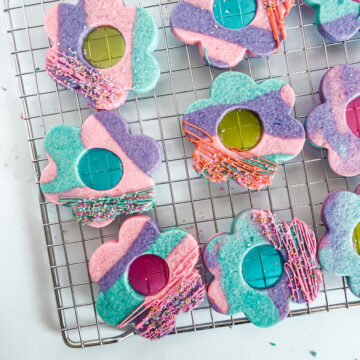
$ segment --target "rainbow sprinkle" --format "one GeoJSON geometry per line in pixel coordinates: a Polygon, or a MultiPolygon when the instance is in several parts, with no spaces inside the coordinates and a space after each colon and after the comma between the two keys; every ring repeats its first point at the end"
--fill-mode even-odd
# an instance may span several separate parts
{"type": "Polygon", "coordinates": [[[285,222],[280,223],[278,219],[271,212],[266,210],[262,210],[262,216],[257,217],[257,221],[261,224],[263,234],[276,249],[280,251],[285,251],[287,258],[284,269],[289,281],[288,285],[291,292],[291,298],[296,302],[300,302],[304,300],[309,303],[315,300],[319,291],[319,288],[322,282],[322,276],[316,261],[316,248],[317,244],[314,232],[302,221],[295,219],[289,225],[285,222]]]}
{"type": "Polygon", "coordinates": [[[163,336],[170,332],[173,328],[175,324],[175,319],[178,314],[182,312],[191,310],[201,302],[204,296],[205,287],[200,277],[193,279],[181,280],[175,284],[175,285],[163,300],[156,306],[152,306],[146,315],[136,326],[141,335],[151,340],[154,340],[163,336]]]}
{"type": "Polygon", "coordinates": [[[184,120],[183,125],[184,133],[188,140],[198,146],[193,153],[193,167],[203,177],[213,182],[218,183],[225,181],[231,178],[236,182],[241,185],[248,188],[259,189],[272,183],[273,178],[278,171],[278,165],[267,159],[256,155],[248,151],[243,151],[233,146],[229,150],[232,152],[230,154],[222,150],[215,145],[211,136],[201,128],[184,120]],[[188,128],[198,131],[205,136],[206,140],[188,128]]]}
{"type": "Polygon", "coordinates": [[[84,199],[73,197],[61,197],[59,202],[64,202],[66,206],[72,207],[73,216],[79,221],[85,223],[104,221],[112,219],[119,215],[124,215],[139,214],[152,208],[156,202],[154,191],[154,187],[132,193],[128,193],[117,197],[104,196],[96,199],[84,199]]]}
{"type": "Polygon", "coordinates": [[[76,52],[68,49],[69,56],[53,49],[50,49],[47,54],[45,68],[51,78],[52,78],[66,88],[80,93],[89,98],[94,102],[94,106],[98,109],[106,110],[110,110],[117,106],[121,98],[126,95],[126,92],[112,81],[98,73],[94,72],[91,68],[85,66],[78,58],[76,52]]]}

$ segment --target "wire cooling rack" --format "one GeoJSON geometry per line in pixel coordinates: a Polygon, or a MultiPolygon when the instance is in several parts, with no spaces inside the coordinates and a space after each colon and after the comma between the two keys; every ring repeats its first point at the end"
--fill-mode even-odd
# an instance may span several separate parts
{"type": "MultiPolygon", "coordinates": [[[[154,91],[140,96],[131,96],[120,111],[129,123],[132,133],[142,133],[154,137],[164,149],[164,160],[155,175],[158,201],[151,215],[164,227],[179,226],[194,234],[202,246],[208,237],[219,231],[229,231],[232,219],[239,211],[252,207],[271,209],[282,221],[297,217],[312,225],[318,236],[324,231],[320,216],[321,203],[330,190],[341,187],[353,190],[360,182],[360,177],[348,178],[340,177],[333,173],[326,163],[326,153],[307,144],[300,155],[281,166],[273,184],[259,191],[248,191],[231,182],[219,185],[207,183],[193,171],[191,156],[193,146],[184,138],[181,128],[182,115],[187,106],[197,99],[208,97],[210,84],[220,72],[205,65],[199,56],[197,48],[185,46],[173,37],[169,25],[169,16],[177,0],[131,0],[124,3],[143,6],[154,16],[159,27],[160,41],[156,55],[161,67],[160,81],[154,91]]],[[[87,267],[88,261],[95,249],[108,239],[116,238],[120,221],[102,229],[95,229],[81,225],[73,220],[70,209],[46,202],[39,189],[39,200],[62,336],[67,346],[78,347],[105,344],[122,340],[135,334],[131,329],[124,331],[105,324],[97,315],[94,305],[99,288],[91,281],[87,267]]],[[[44,71],[45,54],[49,44],[43,26],[44,14],[58,0],[3,0],[11,51],[15,66],[36,181],[39,185],[40,173],[47,163],[43,147],[44,134],[54,125],[64,123],[80,126],[91,112],[84,101],[75,94],[56,85],[44,71]]],[[[319,101],[318,90],[321,77],[332,66],[345,63],[360,66],[360,36],[349,41],[332,43],[324,41],[314,26],[314,10],[297,3],[288,18],[288,37],[278,53],[266,58],[246,58],[234,69],[250,75],[257,82],[270,78],[281,78],[291,85],[296,93],[295,115],[302,123],[306,115],[319,101]]],[[[325,273],[323,288],[317,300],[309,306],[292,303],[290,316],[305,314],[360,305],[360,300],[354,297],[347,287],[344,279],[325,273]]],[[[211,310],[205,300],[198,309],[178,318],[175,333],[229,326],[249,322],[243,313],[233,317],[221,315],[211,310]]],[[[203,266],[199,263],[199,270],[203,272],[203,266]]]]}

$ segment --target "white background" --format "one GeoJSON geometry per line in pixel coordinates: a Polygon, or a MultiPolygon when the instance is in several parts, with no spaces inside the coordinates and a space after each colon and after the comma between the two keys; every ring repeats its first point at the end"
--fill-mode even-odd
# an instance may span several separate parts
{"type": "Polygon", "coordinates": [[[8,39],[5,31],[3,15],[1,13],[0,24],[0,42],[1,46],[0,69],[0,101],[1,117],[0,140],[0,217],[1,221],[0,236],[2,247],[0,261],[1,285],[0,308],[0,359],[12,360],[53,359],[93,359],[97,358],[116,359],[180,359],[193,358],[226,359],[312,359],[311,351],[317,351],[316,359],[348,359],[352,360],[360,358],[359,334],[360,318],[360,308],[349,310],[340,310],[289,319],[270,329],[260,329],[250,324],[228,328],[203,331],[168,337],[156,342],[150,342],[135,336],[122,343],[84,349],[72,349],[64,345],[60,333],[38,203],[37,194],[25,131],[24,122],[20,119],[22,110],[17,98],[18,94],[8,47],[8,39]],[[272,346],[270,342],[277,344],[272,346]]]}

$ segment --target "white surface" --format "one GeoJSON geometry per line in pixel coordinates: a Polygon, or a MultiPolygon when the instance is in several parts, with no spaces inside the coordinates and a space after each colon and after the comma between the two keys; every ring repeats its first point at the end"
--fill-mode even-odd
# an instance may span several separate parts
{"type": "Polygon", "coordinates": [[[20,118],[21,111],[11,60],[8,54],[8,42],[4,27],[3,14],[1,14],[0,31],[0,41],[2,52],[0,63],[0,85],[7,90],[0,89],[1,126],[0,135],[0,169],[1,205],[0,212],[2,223],[0,234],[3,249],[0,264],[2,284],[0,303],[0,359],[12,360],[53,359],[120,359],[183,359],[187,358],[230,359],[312,359],[311,351],[317,351],[317,359],[353,359],[360,358],[360,352],[357,335],[360,317],[360,309],[334,311],[289,319],[271,329],[260,329],[250,324],[246,325],[167,337],[157,342],[150,342],[139,337],[133,337],[125,342],[82,350],[69,348],[64,345],[59,328],[37,196],[24,125],[20,118]],[[270,342],[277,344],[271,347],[270,342]]]}

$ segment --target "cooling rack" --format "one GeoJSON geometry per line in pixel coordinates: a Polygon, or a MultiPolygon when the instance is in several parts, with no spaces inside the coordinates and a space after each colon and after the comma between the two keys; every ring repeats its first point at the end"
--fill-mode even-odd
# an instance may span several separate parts
{"type": "MultiPolygon", "coordinates": [[[[160,40],[156,55],[161,67],[160,81],[154,91],[140,96],[131,96],[120,111],[128,121],[132,133],[143,133],[156,139],[163,148],[164,160],[155,175],[157,186],[157,204],[150,214],[163,228],[179,226],[194,234],[202,247],[210,235],[220,231],[229,231],[232,219],[241,210],[253,207],[271,209],[282,221],[297,217],[311,225],[319,236],[324,230],[320,215],[321,203],[328,192],[338,187],[353,190],[360,182],[360,177],[348,178],[340,177],[333,173],[326,163],[326,153],[307,144],[299,156],[281,166],[273,184],[259,191],[251,191],[241,188],[232,182],[218,185],[205,182],[193,171],[191,156],[193,146],[184,138],[181,127],[182,115],[187,106],[197,99],[208,97],[210,84],[220,72],[205,65],[199,56],[197,48],[185,46],[173,37],[169,25],[170,12],[176,4],[177,0],[128,0],[125,5],[142,5],[154,16],[159,28],[160,40]]],[[[39,189],[39,201],[62,336],[66,344],[73,347],[83,347],[122,341],[135,334],[132,329],[120,330],[104,323],[98,316],[94,304],[99,288],[91,281],[87,267],[88,261],[95,249],[107,240],[116,238],[121,219],[102,229],[95,229],[84,226],[73,220],[70,209],[47,203],[39,189]]],[[[6,22],[23,111],[36,182],[39,186],[40,173],[47,163],[43,147],[44,134],[54,125],[64,123],[80,126],[91,112],[84,101],[74,93],[57,86],[44,71],[45,54],[49,44],[43,26],[44,14],[58,0],[3,0],[6,22]]],[[[302,123],[306,115],[319,101],[318,90],[321,77],[333,65],[348,63],[360,67],[360,36],[346,42],[326,42],[313,26],[315,11],[297,2],[287,20],[288,37],[278,53],[266,58],[246,58],[234,69],[248,74],[257,82],[270,78],[281,78],[292,86],[296,93],[295,115],[302,123]]],[[[301,315],[360,305],[360,300],[354,297],[347,287],[344,279],[325,273],[323,286],[318,299],[310,305],[291,304],[291,316],[301,315]]],[[[211,310],[205,300],[196,311],[179,316],[174,334],[248,323],[244,314],[232,317],[219,314],[211,310]]],[[[203,273],[201,262],[198,269],[203,273]]]]}

